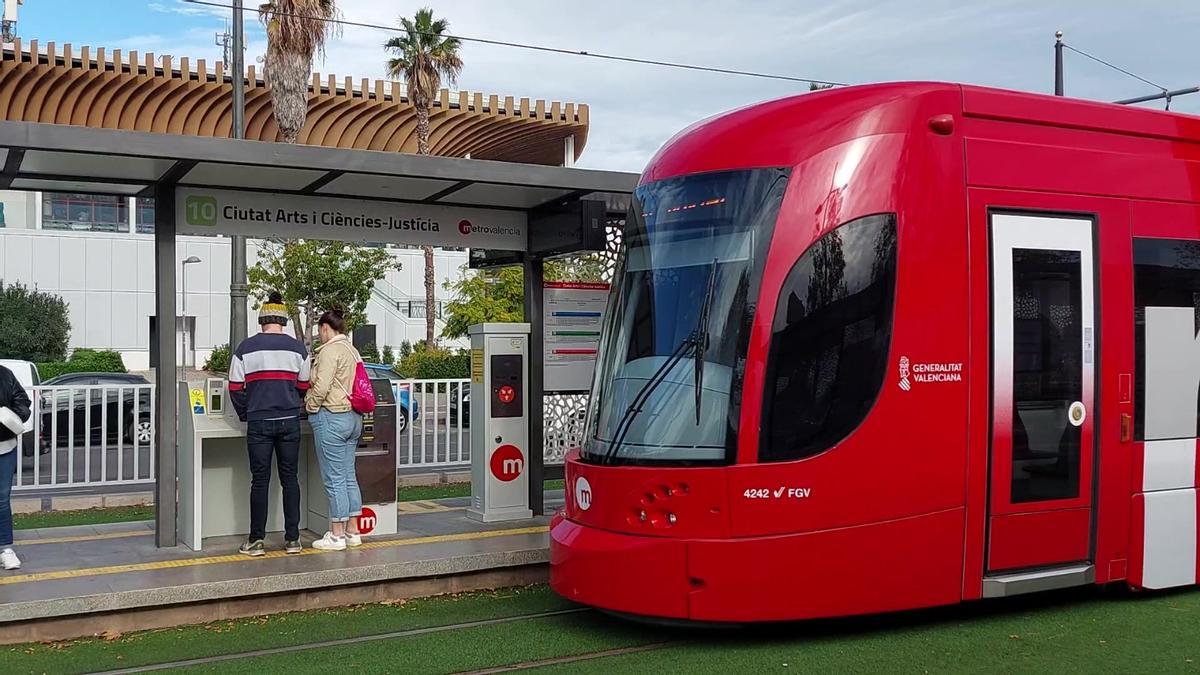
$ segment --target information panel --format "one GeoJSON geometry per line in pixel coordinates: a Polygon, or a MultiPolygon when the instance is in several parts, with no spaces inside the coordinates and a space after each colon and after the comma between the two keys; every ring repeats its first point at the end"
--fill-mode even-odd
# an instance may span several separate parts
{"type": "Polygon", "coordinates": [[[590,389],[610,286],[606,283],[546,282],[544,286],[544,390],[550,392],[585,392],[590,389]]]}
{"type": "Polygon", "coordinates": [[[527,216],[524,212],[359,199],[191,188],[176,188],[176,223],[179,234],[228,234],[262,238],[313,239],[369,243],[392,243],[518,251],[526,249],[527,216]]]}

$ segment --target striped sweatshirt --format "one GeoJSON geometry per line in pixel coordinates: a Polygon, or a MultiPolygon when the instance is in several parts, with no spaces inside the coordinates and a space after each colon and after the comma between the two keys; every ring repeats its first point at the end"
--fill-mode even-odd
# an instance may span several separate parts
{"type": "Polygon", "coordinates": [[[229,376],[230,399],[241,421],[256,421],[298,417],[303,409],[303,394],[309,387],[310,366],[306,349],[301,342],[283,333],[259,333],[243,341],[238,347],[231,360],[229,376]]]}

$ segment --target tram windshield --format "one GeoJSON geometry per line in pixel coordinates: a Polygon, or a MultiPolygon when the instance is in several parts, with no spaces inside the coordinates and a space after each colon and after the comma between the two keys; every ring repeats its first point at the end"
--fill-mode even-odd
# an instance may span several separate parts
{"type": "Polygon", "coordinates": [[[692,175],[643,185],[637,189],[624,232],[625,252],[615,278],[593,386],[593,398],[583,456],[589,461],[623,463],[722,463],[732,458],[735,450],[742,374],[762,266],[786,185],[787,171],[778,169],[751,170],[692,175]]]}

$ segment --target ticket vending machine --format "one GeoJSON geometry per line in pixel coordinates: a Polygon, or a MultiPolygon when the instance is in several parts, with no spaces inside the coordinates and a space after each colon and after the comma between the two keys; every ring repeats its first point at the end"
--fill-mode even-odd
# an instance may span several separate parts
{"type": "Polygon", "coordinates": [[[356,454],[356,471],[363,501],[363,511],[359,523],[361,533],[367,535],[384,535],[395,534],[397,530],[397,402],[389,380],[377,379],[371,381],[376,397],[376,406],[373,412],[363,416],[362,436],[356,454]]]}
{"type": "MultiPolygon", "coordinates": [[[[355,470],[362,497],[363,508],[359,523],[360,532],[364,535],[389,535],[397,533],[397,433],[396,428],[397,414],[396,399],[389,380],[373,379],[372,384],[377,404],[373,412],[363,416],[362,431],[355,459],[355,470]]],[[[309,530],[322,533],[328,526],[328,502],[317,459],[314,454],[308,474],[307,490],[301,490],[307,504],[309,530]]]]}
{"type": "Polygon", "coordinates": [[[530,325],[526,323],[486,323],[469,326],[472,349],[472,388],[475,392],[470,411],[472,473],[472,496],[468,516],[484,523],[532,518],[528,499],[528,466],[531,449],[528,442],[528,356],[530,325]]]}

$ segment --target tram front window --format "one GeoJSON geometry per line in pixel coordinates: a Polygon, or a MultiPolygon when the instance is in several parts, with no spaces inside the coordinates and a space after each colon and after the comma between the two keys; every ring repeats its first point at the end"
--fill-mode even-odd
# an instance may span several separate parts
{"type": "Polygon", "coordinates": [[[787,180],[786,170],[758,169],[695,175],[649,183],[637,189],[624,234],[625,254],[617,271],[593,386],[594,398],[583,455],[588,461],[620,463],[722,463],[731,459],[735,450],[740,386],[753,310],[762,267],[787,180]]]}

